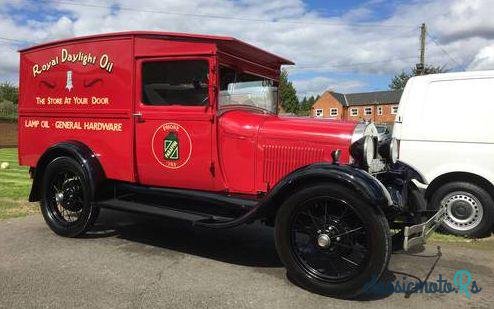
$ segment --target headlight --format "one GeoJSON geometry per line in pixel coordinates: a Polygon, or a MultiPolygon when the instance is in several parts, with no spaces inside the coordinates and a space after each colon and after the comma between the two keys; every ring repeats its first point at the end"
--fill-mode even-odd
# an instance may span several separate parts
{"type": "Polygon", "coordinates": [[[393,138],[390,143],[389,148],[390,146],[389,153],[390,154],[389,158],[392,164],[396,163],[398,161],[399,157],[399,141],[395,138],[393,138]]]}
{"type": "Polygon", "coordinates": [[[368,134],[365,138],[363,147],[364,165],[366,166],[370,166],[370,165],[374,159],[375,155],[375,145],[373,137],[369,135],[368,134]]]}
{"type": "Polygon", "coordinates": [[[366,169],[370,168],[370,166],[376,157],[377,151],[377,139],[378,133],[376,127],[371,123],[358,123],[353,133],[350,148],[351,162],[357,166],[366,169]]]}

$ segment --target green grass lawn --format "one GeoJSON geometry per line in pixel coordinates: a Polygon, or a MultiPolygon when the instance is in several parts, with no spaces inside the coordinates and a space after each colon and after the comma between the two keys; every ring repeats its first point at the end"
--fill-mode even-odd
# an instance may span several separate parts
{"type": "Polygon", "coordinates": [[[3,219],[22,216],[39,211],[36,204],[27,202],[28,196],[30,191],[31,183],[28,172],[28,168],[19,166],[18,163],[17,148],[4,148],[0,150],[0,163],[8,162],[10,166],[6,169],[0,169],[0,219],[3,219]]]}

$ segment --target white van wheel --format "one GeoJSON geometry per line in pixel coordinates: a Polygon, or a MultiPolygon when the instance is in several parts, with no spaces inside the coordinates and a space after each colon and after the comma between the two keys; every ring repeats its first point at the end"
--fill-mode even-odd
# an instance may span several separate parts
{"type": "Polygon", "coordinates": [[[447,215],[441,228],[444,232],[459,236],[480,237],[485,236],[490,234],[494,220],[494,203],[493,199],[485,189],[473,183],[461,182],[451,182],[443,185],[432,194],[431,203],[431,207],[438,209],[441,207],[445,207],[447,211],[447,215]]]}
{"type": "Polygon", "coordinates": [[[473,195],[464,191],[457,191],[449,194],[444,197],[441,202],[441,206],[447,208],[447,217],[443,223],[453,229],[465,231],[471,230],[479,225],[483,217],[483,204],[473,195]]]}

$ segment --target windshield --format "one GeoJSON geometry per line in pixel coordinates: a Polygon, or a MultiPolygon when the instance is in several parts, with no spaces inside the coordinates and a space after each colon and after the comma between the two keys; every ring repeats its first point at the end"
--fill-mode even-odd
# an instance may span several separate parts
{"type": "Polygon", "coordinates": [[[388,133],[388,131],[387,127],[383,126],[377,126],[377,129],[378,133],[388,133]]]}
{"type": "Polygon", "coordinates": [[[237,71],[231,68],[225,67],[220,67],[220,82],[219,105],[220,107],[237,105],[250,106],[256,107],[273,113],[277,112],[278,88],[274,81],[263,77],[237,71]]]}

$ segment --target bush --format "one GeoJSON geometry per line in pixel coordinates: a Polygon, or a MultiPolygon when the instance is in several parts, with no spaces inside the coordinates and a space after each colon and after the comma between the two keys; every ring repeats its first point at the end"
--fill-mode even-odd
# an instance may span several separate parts
{"type": "Polygon", "coordinates": [[[12,102],[8,101],[3,101],[1,102],[0,103],[0,119],[12,121],[16,121],[17,119],[17,105],[12,102]]]}

